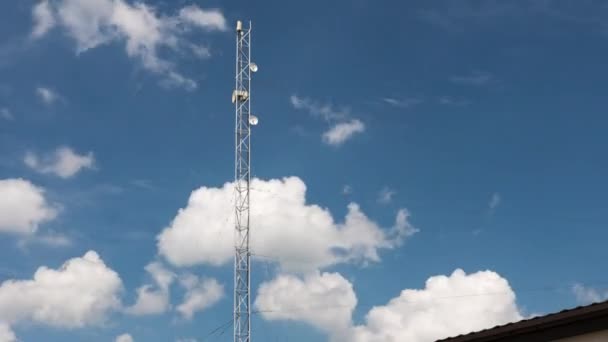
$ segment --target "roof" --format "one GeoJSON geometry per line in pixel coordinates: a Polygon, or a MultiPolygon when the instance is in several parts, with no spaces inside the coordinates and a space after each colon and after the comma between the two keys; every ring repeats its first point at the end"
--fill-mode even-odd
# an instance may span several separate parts
{"type": "Polygon", "coordinates": [[[546,341],[580,335],[597,331],[608,329],[608,301],[588,305],[561,311],[557,313],[532,318],[476,332],[440,340],[437,342],[497,342],[501,341],[518,342],[546,341]]]}

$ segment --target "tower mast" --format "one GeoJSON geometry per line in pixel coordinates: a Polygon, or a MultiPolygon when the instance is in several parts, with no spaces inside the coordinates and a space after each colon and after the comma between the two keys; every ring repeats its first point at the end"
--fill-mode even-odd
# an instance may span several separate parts
{"type": "Polygon", "coordinates": [[[237,21],[236,34],[236,70],[235,87],[232,97],[232,101],[235,105],[235,249],[234,272],[234,342],[250,342],[251,332],[250,263],[250,252],[249,248],[250,236],[250,182],[251,178],[250,167],[250,147],[251,126],[257,124],[257,118],[250,113],[251,86],[251,73],[257,71],[257,66],[250,61],[251,51],[251,22],[246,30],[241,21],[237,21]]]}

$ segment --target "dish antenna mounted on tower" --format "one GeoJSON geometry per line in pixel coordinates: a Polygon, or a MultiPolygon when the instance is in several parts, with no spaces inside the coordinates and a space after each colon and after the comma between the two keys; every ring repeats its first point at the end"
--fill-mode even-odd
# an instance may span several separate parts
{"type": "Polygon", "coordinates": [[[250,225],[250,181],[251,177],[250,160],[250,146],[251,126],[258,125],[258,118],[251,114],[251,74],[258,71],[258,66],[250,61],[251,51],[251,21],[248,29],[244,29],[241,21],[237,21],[236,30],[236,69],[235,88],[232,95],[232,101],[235,105],[235,117],[236,121],[235,132],[235,249],[234,276],[234,342],[250,342],[251,336],[250,259],[249,243],[250,239],[249,231],[250,225]]]}

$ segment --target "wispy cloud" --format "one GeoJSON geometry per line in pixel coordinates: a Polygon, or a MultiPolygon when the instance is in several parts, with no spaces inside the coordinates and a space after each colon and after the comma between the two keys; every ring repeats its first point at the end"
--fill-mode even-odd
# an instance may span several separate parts
{"type": "Polygon", "coordinates": [[[322,141],[329,145],[336,146],[340,146],[355,135],[365,131],[365,124],[360,120],[352,117],[350,108],[346,107],[339,108],[329,103],[324,103],[296,95],[291,95],[289,100],[294,109],[307,111],[313,117],[321,119],[330,124],[329,128],[322,134],[322,141]]]}
{"type": "Polygon", "coordinates": [[[470,104],[471,103],[467,100],[462,98],[456,98],[449,96],[442,96],[438,98],[438,103],[442,105],[449,106],[466,106],[470,104]]]}
{"type": "Polygon", "coordinates": [[[563,23],[581,24],[594,27],[600,32],[605,33],[607,28],[606,21],[608,17],[608,7],[600,5],[598,1],[592,0],[582,0],[574,2],[549,0],[535,1],[511,1],[489,0],[482,1],[470,0],[459,0],[461,1],[433,2],[427,2],[431,4],[425,9],[418,11],[418,16],[421,20],[441,29],[451,32],[462,33],[473,27],[499,25],[519,22],[523,19],[532,20],[547,19],[563,23]]]}
{"type": "Polygon", "coordinates": [[[93,169],[95,161],[92,151],[82,155],[76,153],[69,147],[62,146],[58,148],[51,154],[41,157],[32,152],[27,152],[24,157],[24,161],[25,165],[38,172],[45,174],[53,174],[62,178],[69,178],[75,175],[83,169],[93,169]]]}
{"type": "Polygon", "coordinates": [[[306,97],[301,97],[297,95],[291,95],[290,98],[290,103],[295,109],[304,110],[308,111],[312,116],[319,117],[326,121],[330,121],[341,120],[347,118],[351,115],[350,109],[345,107],[343,108],[337,108],[329,103],[323,103],[319,101],[316,101],[306,97]]]}
{"type": "Polygon", "coordinates": [[[41,86],[36,88],[36,94],[42,102],[46,104],[47,105],[51,105],[57,102],[61,98],[59,94],[54,90],[50,88],[41,86]]]}
{"type": "Polygon", "coordinates": [[[11,111],[7,108],[1,108],[0,111],[0,118],[6,120],[10,121],[14,120],[14,117],[11,111]]]}
{"type": "Polygon", "coordinates": [[[485,23],[492,23],[496,18],[516,13],[521,10],[521,6],[508,2],[492,0],[479,2],[475,2],[468,0],[448,2],[436,7],[422,10],[418,12],[419,17],[424,21],[443,29],[450,31],[461,31],[467,25],[485,23]]]}
{"type": "Polygon", "coordinates": [[[582,305],[586,305],[589,304],[603,301],[608,299],[608,291],[602,291],[591,287],[587,287],[582,284],[576,284],[572,287],[572,291],[575,296],[578,303],[582,305]]]}
{"type": "Polygon", "coordinates": [[[493,193],[488,204],[489,209],[493,211],[501,204],[501,198],[500,194],[496,192],[497,193],[493,193]]]}
{"type": "Polygon", "coordinates": [[[68,247],[72,245],[73,243],[72,239],[66,235],[61,234],[53,231],[48,232],[39,234],[25,237],[19,241],[18,247],[25,249],[31,245],[43,245],[48,247],[57,248],[68,247]]]}
{"type": "Polygon", "coordinates": [[[343,186],[342,194],[347,195],[349,195],[353,193],[353,189],[352,186],[347,184],[343,186]]]}
{"type": "Polygon", "coordinates": [[[417,97],[400,98],[386,97],[388,98],[383,98],[382,101],[395,107],[404,108],[409,108],[422,103],[423,101],[422,99],[417,97]]]}
{"type": "Polygon", "coordinates": [[[387,204],[391,203],[396,192],[395,190],[388,187],[383,187],[385,188],[381,189],[378,195],[378,202],[383,204],[387,204]]]}
{"type": "Polygon", "coordinates": [[[150,180],[142,179],[135,179],[130,182],[133,186],[143,189],[150,190],[156,189],[150,180]]]}
{"type": "Polygon", "coordinates": [[[360,120],[356,119],[352,119],[352,120],[345,122],[338,123],[334,125],[328,130],[324,132],[322,137],[324,142],[329,145],[337,146],[341,145],[358,133],[361,133],[365,131],[365,126],[360,120]]]}
{"type": "Polygon", "coordinates": [[[472,73],[465,75],[459,75],[450,77],[450,81],[456,84],[475,86],[483,86],[495,81],[494,75],[488,72],[482,71],[473,71],[472,73]]]}

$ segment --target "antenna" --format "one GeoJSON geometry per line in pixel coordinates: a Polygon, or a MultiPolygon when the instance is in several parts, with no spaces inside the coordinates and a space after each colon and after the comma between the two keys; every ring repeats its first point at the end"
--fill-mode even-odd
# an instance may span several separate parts
{"type": "Polygon", "coordinates": [[[251,74],[257,72],[258,66],[250,61],[251,51],[251,21],[248,28],[244,29],[240,19],[236,25],[236,69],[235,88],[232,94],[232,101],[235,105],[235,220],[235,250],[234,273],[234,342],[250,342],[251,334],[250,261],[249,239],[250,215],[250,181],[251,177],[250,168],[250,148],[251,126],[258,125],[258,118],[251,114],[251,74]]]}

